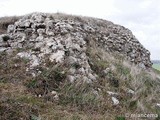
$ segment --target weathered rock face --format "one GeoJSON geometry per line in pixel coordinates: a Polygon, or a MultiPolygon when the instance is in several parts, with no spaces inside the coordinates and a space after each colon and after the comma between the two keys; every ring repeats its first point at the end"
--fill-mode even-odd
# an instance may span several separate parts
{"type": "Polygon", "coordinates": [[[65,61],[72,66],[77,66],[73,67],[69,70],[68,80],[73,81],[76,79],[81,79],[91,81],[96,79],[96,74],[94,74],[88,62],[88,57],[86,53],[87,46],[90,39],[94,40],[97,46],[102,48],[108,52],[116,52],[123,55],[130,60],[130,61],[143,67],[151,67],[152,64],[150,60],[150,52],[143,47],[131,32],[131,31],[119,25],[116,25],[111,22],[99,19],[77,17],[64,15],[53,15],[41,13],[32,13],[34,14],[27,15],[18,21],[13,25],[8,25],[8,34],[1,35],[0,40],[0,51],[2,51],[17,48],[26,48],[26,51],[18,53],[18,57],[25,57],[31,60],[31,65],[30,63],[31,68],[39,65],[47,55],[51,62],[62,63],[65,61]]]}

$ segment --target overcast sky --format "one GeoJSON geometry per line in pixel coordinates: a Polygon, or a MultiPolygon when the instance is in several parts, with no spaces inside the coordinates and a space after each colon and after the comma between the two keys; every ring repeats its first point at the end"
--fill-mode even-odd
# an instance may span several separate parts
{"type": "Polygon", "coordinates": [[[60,12],[71,14],[96,17],[105,19],[124,26],[130,29],[133,33],[144,46],[146,48],[151,52],[151,58],[154,59],[158,59],[160,60],[160,27],[160,0],[0,0],[0,16],[21,15],[27,14],[33,12],[47,12],[51,13],[60,12]]]}

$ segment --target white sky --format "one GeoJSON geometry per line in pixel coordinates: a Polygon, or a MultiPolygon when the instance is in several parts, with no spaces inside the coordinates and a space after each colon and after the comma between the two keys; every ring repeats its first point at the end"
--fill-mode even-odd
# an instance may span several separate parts
{"type": "Polygon", "coordinates": [[[160,60],[160,27],[160,0],[0,0],[0,17],[4,16],[17,15],[22,15],[27,14],[33,12],[47,12],[51,13],[60,12],[71,14],[87,16],[102,18],[124,26],[130,29],[133,33],[138,39],[151,53],[151,58],[154,59],[158,59],[160,60]]]}

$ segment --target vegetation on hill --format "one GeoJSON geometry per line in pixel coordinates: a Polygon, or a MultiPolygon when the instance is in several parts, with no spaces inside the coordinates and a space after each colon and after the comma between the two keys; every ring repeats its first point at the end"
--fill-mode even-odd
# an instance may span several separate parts
{"type": "Polygon", "coordinates": [[[160,60],[152,60],[153,65],[152,66],[153,68],[159,71],[160,71],[160,60]]]}
{"type": "MultiPolygon", "coordinates": [[[[25,59],[18,59],[14,57],[14,53],[11,57],[5,53],[1,53],[0,56],[0,105],[1,111],[0,109],[1,120],[10,119],[16,120],[19,119],[27,119],[40,120],[38,119],[47,120],[61,119],[76,120],[81,119],[86,120],[90,119],[94,120],[107,119],[114,120],[118,117],[125,117],[125,113],[131,114],[134,113],[139,113],[143,114],[148,113],[159,114],[159,108],[154,107],[159,101],[160,96],[159,92],[160,80],[154,72],[145,71],[133,65],[133,66],[119,58],[108,55],[104,53],[107,58],[101,61],[97,60],[95,54],[100,51],[91,48],[89,54],[93,61],[95,70],[102,78],[98,80],[91,84],[87,83],[81,81],[73,83],[68,83],[65,79],[65,74],[61,72],[62,66],[55,68],[48,62],[50,68],[46,69],[42,67],[42,73],[35,77],[30,73],[26,73],[25,67],[29,61],[25,59]],[[120,103],[119,105],[113,105],[111,97],[106,91],[111,91],[117,93],[116,97],[119,99],[120,103]],[[102,73],[101,69],[110,65],[114,68],[109,72],[107,76],[102,73]],[[51,90],[57,91],[59,97],[57,101],[54,97],[44,92],[49,91],[53,91],[51,90]],[[43,93],[45,95],[42,97],[36,95],[43,93]],[[127,90],[133,90],[135,93],[131,93],[127,90]]],[[[102,50],[99,54],[102,54],[102,50]]]]}
{"type": "Polygon", "coordinates": [[[152,63],[155,64],[160,64],[160,60],[152,60],[152,63]]]}
{"type": "Polygon", "coordinates": [[[153,68],[159,70],[160,72],[160,64],[153,64],[153,68]]]}
{"type": "Polygon", "coordinates": [[[3,34],[7,32],[7,29],[8,25],[13,24],[19,19],[22,17],[18,17],[14,16],[12,17],[4,17],[0,18],[0,34],[3,34]]]}
{"type": "MultiPolygon", "coordinates": [[[[128,118],[124,115],[127,113],[128,115],[135,114],[149,114],[147,113],[158,115],[153,119],[158,120],[160,119],[160,106],[158,106],[160,99],[160,74],[152,69],[153,68],[147,69],[141,68],[137,65],[130,62],[122,55],[115,53],[108,53],[103,49],[101,47],[97,47],[91,38],[87,47],[86,53],[89,58],[88,61],[91,68],[95,73],[99,76],[97,80],[90,82],[86,82],[82,80],[72,81],[74,82],[67,81],[67,76],[70,67],[66,61],[62,64],[56,64],[50,61],[48,56],[46,55],[44,60],[41,64],[30,71],[26,68],[29,68],[31,60],[29,59],[17,57],[17,54],[22,51],[26,51],[26,48],[17,48],[12,51],[12,55],[4,51],[0,53],[0,120],[70,120],[123,120],[128,119],[137,119],[135,118],[128,118]],[[33,73],[37,70],[39,70],[36,75],[33,73]],[[116,99],[118,102],[113,101],[116,99]]],[[[4,27],[1,27],[4,23],[1,21],[0,26],[2,33],[6,30],[4,27]]],[[[79,69],[79,64],[75,63],[71,65],[76,69],[79,69]]],[[[138,118],[139,120],[144,118],[138,118]]]]}

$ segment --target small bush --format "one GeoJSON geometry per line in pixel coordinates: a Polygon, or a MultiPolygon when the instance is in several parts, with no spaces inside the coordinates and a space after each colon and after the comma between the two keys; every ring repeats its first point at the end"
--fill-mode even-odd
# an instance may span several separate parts
{"type": "Polygon", "coordinates": [[[66,79],[66,72],[62,70],[64,69],[61,68],[57,68],[53,71],[54,77],[54,79],[58,82],[60,82],[66,79]]]}
{"type": "Polygon", "coordinates": [[[119,87],[119,79],[116,74],[117,73],[115,73],[111,71],[110,71],[105,75],[108,77],[106,77],[109,81],[110,85],[114,87],[119,87]]]}
{"type": "Polygon", "coordinates": [[[129,103],[129,107],[132,111],[133,110],[137,108],[137,100],[134,100],[129,103]]]}
{"type": "Polygon", "coordinates": [[[6,35],[2,37],[4,42],[8,41],[10,38],[8,35],[6,35]]]}

